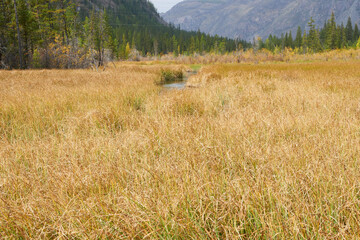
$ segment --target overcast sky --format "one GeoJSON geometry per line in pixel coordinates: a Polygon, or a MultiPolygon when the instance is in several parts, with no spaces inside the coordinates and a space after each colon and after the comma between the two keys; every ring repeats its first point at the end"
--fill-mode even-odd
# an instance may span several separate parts
{"type": "Polygon", "coordinates": [[[170,9],[179,2],[183,1],[181,0],[150,0],[154,5],[157,9],[159,13],[168,11],[170,9]]]}

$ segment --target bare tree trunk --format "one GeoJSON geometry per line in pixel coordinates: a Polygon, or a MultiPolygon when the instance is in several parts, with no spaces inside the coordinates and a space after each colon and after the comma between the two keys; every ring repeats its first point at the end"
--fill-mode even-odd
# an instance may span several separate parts
{"type": "Polygon", "coordinates": [[[22,48],[20,32],[19,23],[18,17],[16,4],[16,0],[13,0],[14,4],[14,7],[16,19],[17,30],[18,38],[19,51],[20,61],[20,68],[23,68],[23,61],[22,48]]]}

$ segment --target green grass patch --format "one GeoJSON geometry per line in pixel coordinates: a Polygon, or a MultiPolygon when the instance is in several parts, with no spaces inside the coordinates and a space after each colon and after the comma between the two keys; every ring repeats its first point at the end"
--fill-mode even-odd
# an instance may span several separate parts
{"type": "Polygon", "coordinates": [[[194,64],[190,65],[190,68],[194,71],[199,71],[201,69],[202,65],[200,64],[194,64]]]}

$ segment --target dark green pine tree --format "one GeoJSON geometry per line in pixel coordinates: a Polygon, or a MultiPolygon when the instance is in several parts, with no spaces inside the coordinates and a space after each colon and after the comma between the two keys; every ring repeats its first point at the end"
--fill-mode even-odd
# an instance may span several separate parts
{"type": "Polygon", "coordinates": [[[302,39],[302,43],[303,51],[304,54],[307,53],[308,49],[307,34],[305,29],[303,35],[302,39]]]}
{"type": "Polygon", "coordinates": [[[340,26],[338,26],[336,27],[335,36],[335,48],[339,49],[341,48],[342,40],[342,31],[340,26]]]}
{"type": "Polygon", "coordinates": [[[319,30],[315,30],[315,51],[317,52],[321,52],[323,49],[320,39],[320,34],[319,30]]]}
{"type": "Polygon", "coordinates": [[[308,24],[309,29],[310,27],[309,33],[307,39],[308,37],[308,45],[309,49],[313,52],[316,52],[321,51],[320,35],[316,28],[315,22],[311,16],[309,23],[308,24]]]}
{"type": "Polygon", "coordinates": [[[286,41],[285,41],[287,37],[287,32],[284,36],[284,32],[283,34],[282,32],[280,40],[281,44],[280,42],[281,49],[284,49],[285,47],[285,45],[286,41]]]}
{"type": "Polygon", "coordinates": [[[196,49],[196,42],[194,37],[191,37],[190,42],[189,53],[191,54],[195,53],[196,49]]]}
{"type": "Polygon", "coordinates": [[[348,44],[351,44],[354,40],[354,35],[353,28],[352,24],[351,17],[349,17],[347,23],[345,31],[346,36],[346,40],[348,44]]]}
{"type": "Polygon", "coordinates": [[[199,52],[202,54],[205,49],[205,46],[206,44],[204,35],[202,35],[200,41],[199,52]]]}
{"type": "Polygon", "coordinates": [[[290,31],[288,35],[286,41],[286,45],[285,43],[286,47],[290,48],[294,48],[293,41],[292,32],[290,31]]]}
{"type": "Polygon", "coordinates": [[[358,40],[360,36],[360,32],[357,24],[355,24],[353,36],[353,41],[355,44],[358,40]]]}
{"type": "Polygon", "coordinates": [[[300,25],[297,30],[297,32],[295,40],[295,47],[300,48],[301,48],[302,44],[302,31],[300,25]]]}
{"type": "Polygon", "coordinates": [[[282,37],[283,42],[282,47],[283,45],[283,48],[287,47],[288,37],[288,33],[285,33],[285,36],[282,37]]]}
{"type": "Polygon", "coordinates": [[[348,43],[346,33],[346,29],[343,24],[340,27],[340,36],[341,38],[340,47],[339,47],[340,49],[343,48],[347,47],[348,44],[346,43],[348,43]]]}
{"type": "Polygon", "coordinates": [[[22,38],[23,42],[23,60],[24,68],[26,68],[29,66],[31,53],[33,52],[32,36],[33,34],[36,30],[36,26],[34,26],[34,22],[31,11],[30,10],[30,6],[24,1],[18,1],[18,9],[19,23],[21,27],[22,38]]]}
{"type": "Polygon", "coordinates": [[[320,40],[323,44],[324,43],[326,42],[328,27],[327,22],[326,20],[323,27],[320,31],[320,40]]]}
{"type": "Polygon", "coordinates": [[[325,43],[326,49],[336,49],[337,45],[337,31],[335,19],[335,15],[334,12],[333,12],[329,21],[328,22],[327,26],[328,26],[327,32],[326,45],[325,43]]]}

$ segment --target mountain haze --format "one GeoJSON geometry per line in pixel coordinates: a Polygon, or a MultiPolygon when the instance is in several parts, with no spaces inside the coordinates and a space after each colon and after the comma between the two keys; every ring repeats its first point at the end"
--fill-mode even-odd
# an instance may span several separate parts
{"type": "Polygon", "coordinates": [[[186,30],[200,30],[204,32],[234,38],[243,38],[249,40],[256,36],[266,37],[270,34],[280,35],[282,33],[289,31],[296,31],[298,26],[305,27],[311,16],[318,26],[322,26],[334,11],[338,23],[343,22],[345,25],[349,15],[352,19],[353,23],[359,23],[360,19],[360,0],[258,0],[185,0],[174,7],[162,16],[165,20],[181,27],[186,30]]]}

